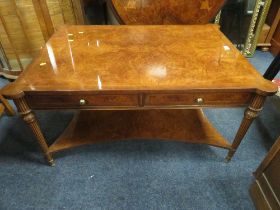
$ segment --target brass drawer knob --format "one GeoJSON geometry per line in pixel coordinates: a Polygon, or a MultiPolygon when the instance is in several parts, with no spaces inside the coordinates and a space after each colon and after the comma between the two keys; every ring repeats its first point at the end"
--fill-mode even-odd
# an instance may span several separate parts
{"type": "Polygon", "coordinates": [[[85,105],[86,104],[86,100],[84,99],[80,99],[80,105],[85,105]]]}
{"type": "Polygon", "coordinates": [[[201,104],[200,105],[204,103],[204,102],[203,98],[197,98],[196,100],[197,104],[201,104]]]}

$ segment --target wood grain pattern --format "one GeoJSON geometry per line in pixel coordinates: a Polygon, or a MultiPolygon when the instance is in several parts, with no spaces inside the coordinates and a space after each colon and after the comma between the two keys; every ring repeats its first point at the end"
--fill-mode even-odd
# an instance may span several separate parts
{"type": "Polygon", "coordinates": [[[109,2],[122,23],[130,25],[133,24],[143,25],[148,24],[156,25],[167,24],[205,24],[214,18],[222,6],[225,0],[168,0],[170,1],[162,0],[111,0],[109,2]]]}
{"type": "Polygon", "coordinates": [[[245,106],[251,101],[252,93],[220,92],[213,92],[213,93],[205,91],[190,92],[182,91],[170,91],[167,93],[150,93],[146,91],[141,91],[141,93],[136,93],[124,94],[119,91],[114,94],[110,93],[101,94],[88,92],[73,92],[71,93],[63,91],[58,94],[45,93],[41,92],[31,93],[26,93],[26,98],[30,107],[33,109],[102,109],[138,109],[142,106],[142,109],[160,108],[188,108],[197,106],[202,107],[239,107],[245,106]],[[85,100],[85,104],[80,105],[80,100],[85,100]],[[203,100],[201,103],[196,102],[199,98],[203,100]]]}
{"type": "Polygon", "coordinates": [[[239,93],[231,92],[223,93],[215,92],[215,94],[207,92],[199,91],[197,92],[189,93],[185,93],[177,94],[179,93],[161,94],[146,94],[144,104],[147,106],[159,106],[174,105],[178,106],[186,105],[193,106],[197,105],[202,106],[214,106],[216,107],[221,106],[225,106],[228,104],[231,106],[242,106],[246,105],[250,101],[251,95],[252,94],[246,93],[239,93]],[[197,102],[198,97],[204,100],[200,103],[197,102]]]}
{"type": "Polygon", "coordinates": [[[122,140],[132,140],[143,139],[150,140],[154,139],[163,140],[170,140],[195,143],[202,144],[206,144],[229,149],[230,145],[209,122],[200,109],[196,110],[135,110],[113,111],[82,111],[76,116],[62,135],[54,144],[50,146],[50,151],[54,152],[86,144],[89,144],[98,142],[122,140]]]}
{"type": "Polygon", "coordinates": [[[138,107],[138,94],[121,94],[117,95],[109,94],[105,95],[95,94],[65,94],[63,95],[45,95],[47,94],[27,95],[26,97],[28,101],[29,106],[34,109],[52,108],[58,109],[60,108],[64,109],[66,108],[81,109],[85,108],[102,106],[104,107],[117,106],[134,107],[138,107]],[[80,100],[85,100],[85,104],[80,105],[80,100]]]}
{"type": "Polygon", "coordinates": [[[3,93],[8,97],[12,98],[23,92],[43,92],[56,90],[58,92],[90,91],[95,93],[120,91],[122,93],[142,92],[157,93],[161,91],[181,91],[192,92],[199,91],[228,93],[256,93],[264,95],[274,94],[277,90],[276,85],[264,79],[219,30],[217,26],[211,25],[173,26],[69,26],[61,28],[50,40],[34,61],[16,82],[7,87],[3,93]]]}

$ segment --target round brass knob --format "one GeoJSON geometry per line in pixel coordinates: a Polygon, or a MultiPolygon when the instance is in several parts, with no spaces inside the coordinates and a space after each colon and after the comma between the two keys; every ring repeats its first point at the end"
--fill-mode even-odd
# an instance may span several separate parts
{"type": "Polygon", "coordinates": [[[85,105],[86,104],[86,100],[84,99],[80,99],[80,105],[85,105]]]}
{"type": "Polygon", "coordinates": [[[197,98],[196,100],[197,104],[203,104],[204,102],[203,98],[197,98]]]}

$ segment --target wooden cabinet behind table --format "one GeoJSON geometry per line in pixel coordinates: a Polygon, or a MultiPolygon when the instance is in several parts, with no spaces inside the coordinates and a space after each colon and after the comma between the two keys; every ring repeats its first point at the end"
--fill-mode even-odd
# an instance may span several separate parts
{"type": "Polygon", "coordinates": [[[280,1],[278,0],[272,0],[266,19],[265,24],[264,24],[259,37],[258,44],[257,46],[262,48],[263,51],[267,51],[270,50],[272,54],[277,55],[280,50],[280,1]]]}
{"type": "Polygon", "coordinates": [[[270,30],[267,37],[265,42],[267,42],[271,44],[270,51],[273,53],[271,54],[277,55],[280,50],[280,1],[278,0],[272,0],[272,1],[269,12],[268,13],[266,21],[266,25],[268,25],[270,26],[270,30]]]}
{"type": "Polygon", "coordinates": [[[280,151],[280,137],[279,137],[257,170],[256,169],[255,175],[256,179],[251,186],[250,191],[251,196],[253,201],[255,205],[258,210],[275,209],[279,210],[280,208],[280,151]]]}

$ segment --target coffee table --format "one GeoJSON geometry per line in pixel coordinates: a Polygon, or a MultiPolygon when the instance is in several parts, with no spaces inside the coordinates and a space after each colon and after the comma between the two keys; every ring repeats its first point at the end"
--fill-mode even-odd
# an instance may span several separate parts
{"type": "Polygon", "coordinates": [[[52,153],[78,146],[98,142],[131,139],[152,139],[171,140],[212,145],[230,150],[225,160],[230,160],[238,147],[251,123],[261,110],[266,96],[272,95],[277,91],[277,87],[271,82],[263,78],[220,31],[217,25],[207,25],[175,26],[65,26],[61,28],[53,35],[30,65],[15,82],[5,87],[2,93],[6,98],[13,99],[23,120],[27,123],[36,137],[47,161],[50,165],[54,164],[52,153]],[[232,143],[228,142],[211,124],[200,109],[206,107],[247,107],[239,129],[232,143]],[[51,146],[47,144],[32,110],[57,110],[77,110],[77,114],[61,136],[51,146]]]}

